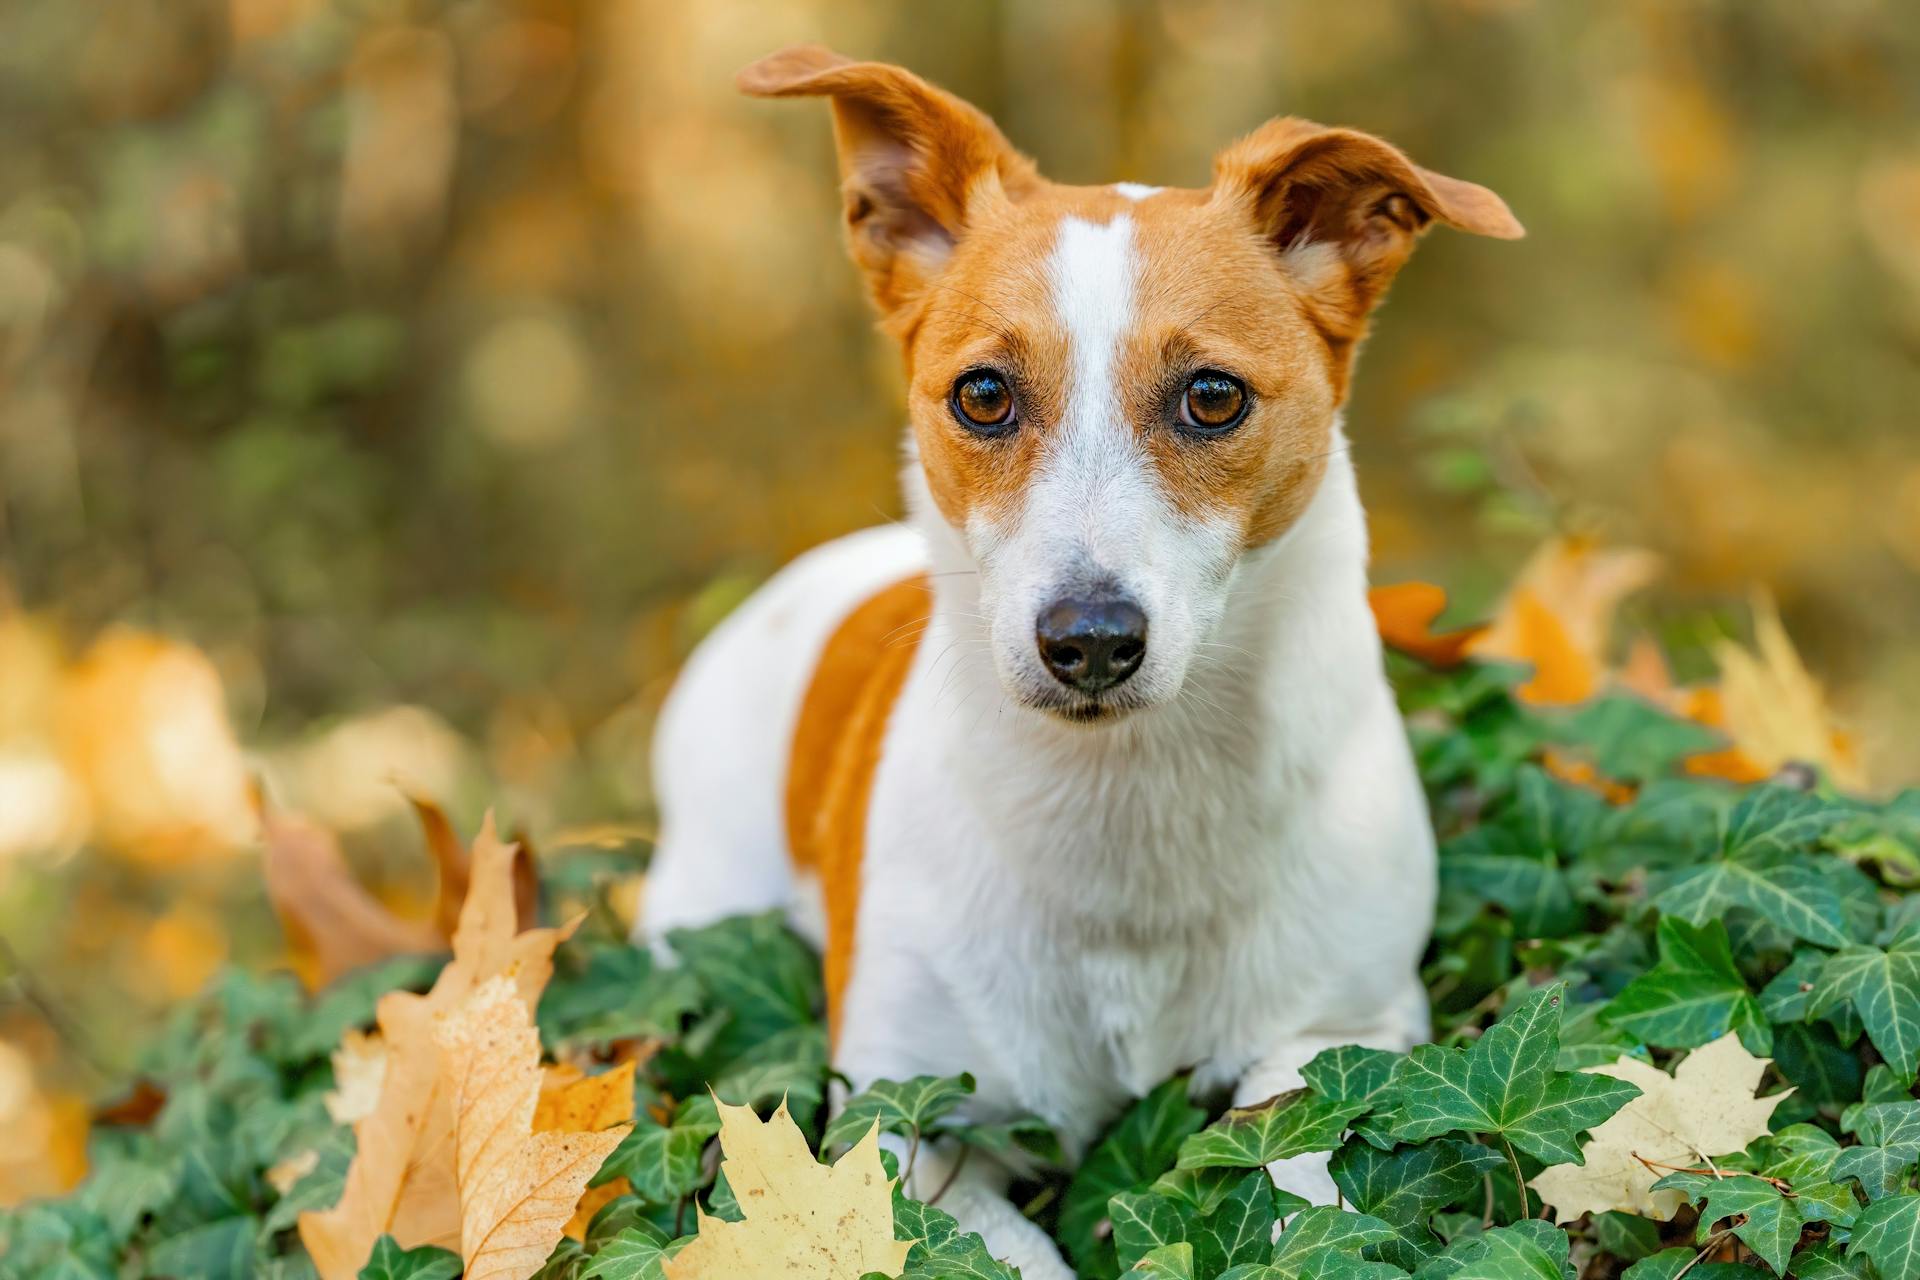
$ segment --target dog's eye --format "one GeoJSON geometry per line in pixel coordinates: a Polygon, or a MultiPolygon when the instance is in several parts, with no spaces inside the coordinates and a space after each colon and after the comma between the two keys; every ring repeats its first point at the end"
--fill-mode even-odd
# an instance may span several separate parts
{"type": "Polygon", "coordinates": [[[1203,433],[1218,433],[1235,426],[1245,414],[1249,398],[1243,383],[1229,375],[1213,371],[1204,371],[1190,379],[1181,398],[1178,413],[1181,426],[1203,433]]]}
{"type": "Polygon", "coordinates": [[[1013,427],[1014,397],[1010,386],[1003,376],[992,370],[974,370],[962,375],[955,383],[950,398],[952,410],[964,426],[979,433],[997,435],[1013,427]]]}

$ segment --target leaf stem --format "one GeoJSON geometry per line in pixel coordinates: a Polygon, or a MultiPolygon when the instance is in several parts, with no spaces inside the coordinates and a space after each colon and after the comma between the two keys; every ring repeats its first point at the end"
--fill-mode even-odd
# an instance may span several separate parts
{"type": "Polygon", "coordinates": [[[926,1202],[927,1204],[937,1206],[939,1202],[956,1181],[973,1149],[971,1145],[963,1144],[950,1172],[940,1186],[926,1202]]]}
{"type": "Polygon", "coordinates": [[[1516,1186],[1521,1202],[1521,1219],[1532,1217],[1530,1199],[1521,1165],[1512,1144],[1503,1133],[1501,1140],[1516,1180],[1516,1186]]]}

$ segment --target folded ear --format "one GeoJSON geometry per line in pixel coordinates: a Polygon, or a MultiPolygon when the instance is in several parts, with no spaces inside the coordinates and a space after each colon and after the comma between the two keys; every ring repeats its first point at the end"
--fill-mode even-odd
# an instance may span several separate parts
{"type": "Polygon", "coordinates": [[[1398,149],[1372,135],[1289,117],[1272,120],[1222,152],[1215,160],[1215,198],[1239,202],[1315,299],[1330,335],[1349,344],[1363,334],[1367,317],[1422,234],[1434,220],[1471,233],[1506,239],[1520,238],[1525,232],[1500,197],[1488,189],[1417,167],[1398,149]]]}
{"type": "Polygon", "coordinates": [[[901,68],[887,64],[852,61],[820,46],[798,46],[779,51],[743,69],[736,78],[743,92],[766,97],[823,96],[831,98],[850,248],[880,309],[892,316],[913,300],[940,269],[954,245],[991,202],[1008,198],[1037,180],[1033,164],[1014,150],[987,116],[973,106],[901,68]]]}

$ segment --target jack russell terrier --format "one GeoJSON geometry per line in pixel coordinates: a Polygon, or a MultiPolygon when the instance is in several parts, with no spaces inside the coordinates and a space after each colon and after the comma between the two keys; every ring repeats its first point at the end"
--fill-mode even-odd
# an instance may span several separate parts
{"type": "MultiPolygon", "coordinates": [[[[1435,900],[1434,838],[1367,602],[1365,523],[1340,419],[1356,349],[1387,286],[1429,224],[1511,239],[1524,232],[1495,193],[1424,169],[1375,136],[1291,118],[1274,119],[1218,154],[1207,189],[1050,183],[978,109],[901,68],[797,46],[754,63],[738,79],[750,95],[830,99],[851,253],[906,364],[906,523],[851,534],[795,560],[718,628],[691,659],[662,715],[654,760],[664,825],[645,900],[644,934],[780,907],[823,948],[835,1066],[854,1082],[973,1072],[975,1119],[1036,1112],[1080,1152],[1129,1100],[1180,1068],[1245,1105],[1301,1084],[1300,1068],[1322,1048],[1350,1042],[1403,1050],[1428,1034],[1427,1000],[1417,975],[1435,900]]],[[[959,1169],[922,1152],[912,1180],[1033,1280],[1072,1276],[1049,1240],[1004,1197],[1009,1172],[976,1158],[959,1169]]],[[[1324,1156],[1274,1169],[1280,1184],[1331,1203],[1324,1156]]]]}

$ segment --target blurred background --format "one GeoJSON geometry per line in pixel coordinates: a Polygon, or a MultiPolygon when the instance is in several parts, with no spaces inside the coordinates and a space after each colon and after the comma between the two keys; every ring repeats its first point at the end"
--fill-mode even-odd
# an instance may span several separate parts
{"type": "Polygon", "coordinates": [[[58,1186],[75,1172],[70,1116],[113,1086],[154,1015],[229,960],[272,964],[285,953],[259,884],[249,783],[347,833],[355,867],[388,903],[423,904],[432,878],[396,781],[446,802],[468,827],[489,802],[544,849],[639,842],[649,819],[646,734],[669,677],[694,640],[773,567],[817,541],[895,514],[900,375],[841,252],[826,109],[736,97],[732,72],[769,49],[805,39],[907,64],[979,103],[1059,180],[1204,184],[1215,149],[1272,114],[1295,113],[1381,132],[1426,165],[1500,190],[1532,233],[1516,245],[1435,234],[1401,278],[1363,360],[1349,417],[1383,580],[1417,576],[1449,586],[1459,618],[1484,612],[1534,546],[1559,533],[1658,552],[1665,572],[1628,607],[1688,675],[1718,638],[1743,635],[1753,586],[1769,588],[1883,788],[1920,773],[1920,11],[1906,0],[1636,0],[1585,6],[1538,0],[1071,0],[936,4],[873,0],[12,0],[0,9],[0,840],[0,1202],[58,1186]]]}

